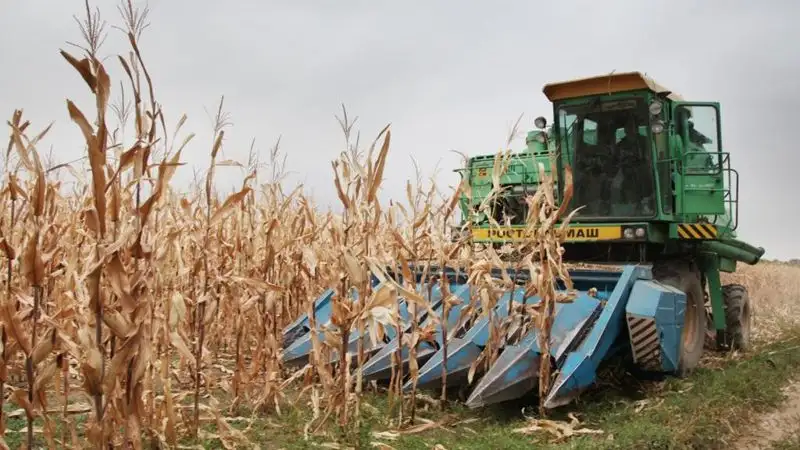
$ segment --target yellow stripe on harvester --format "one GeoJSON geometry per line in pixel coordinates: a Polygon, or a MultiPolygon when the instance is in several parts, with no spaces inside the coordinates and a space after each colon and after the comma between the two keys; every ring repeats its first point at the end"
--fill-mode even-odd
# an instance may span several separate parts
{"type": "Polygon", "coordinates": [[[701,223],[683,223],[677,225],[677,230],[678,236],[682,239],[696,239],[700,240],[705,239],[716,239],[718,232],[716,225],[701,223]]]}
{"type": "MultiPolygon", "coordinates": [[[[617,240],[622,238],[622,230],[621,226],[570,226],[566,231],[565,239],[567,242],[586,241],[617,240]]],[[[473,230],[472,235],[473,239],[483,241],[505,241],[522,239],[525,234],[525,228],[519,227],[492,227],[490,228],[477,228],[473,230]]]]}

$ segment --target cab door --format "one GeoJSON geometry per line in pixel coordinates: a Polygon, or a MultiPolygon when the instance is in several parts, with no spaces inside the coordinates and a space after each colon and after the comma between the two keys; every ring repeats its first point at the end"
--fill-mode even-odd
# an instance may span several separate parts
{"type": "Polygon", "coordinates": [[[725,201],[727,189],[724,183],[724,163],[727,163],[727,154],[722,151],[721,141],[720,110],[718,103],[708,102],[675,102],[673,106],[673,115],[676,135],[682,142],[682,152],[678,156],[679,166],[677,172],[678,184],[678,212],[687,215],[715,216],[726,214],[725,201]]]}

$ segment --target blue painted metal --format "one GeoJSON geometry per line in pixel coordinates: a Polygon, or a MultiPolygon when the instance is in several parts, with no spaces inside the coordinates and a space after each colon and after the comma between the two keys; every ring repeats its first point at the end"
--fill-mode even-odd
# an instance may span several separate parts
{"type": "MultiPolygon", "coordinates": [[[[372,355],[382,350],[387,344],[387,342],[394,342],[397,335],[397,331],[395,327],[385,327],[385,339],[381,342],[373,343],[367,332],[363,338],[365,351],[369,354],[372,355]]],[[[441,287],[438,285],[431,286],[430,293],[430,297],[428,297],[428,284],[418,284],[416,289],[424,291],[424,296],[431,305],[434,311],[438,313],[441,307],[442,298],[441,287]]],[[[355,356],[357,351],[360,334],[356,328],[350,332],[350,339],[348,343],[348,353],[355,356]]],[[[399,312],[401,320],[407,323],[410,321],[410,313],[406,299],[402,298],[399,304],[399,312]]],[[[418,349],[418,358],[422,355],[423,357],[433,353],[435,349],[432,345],[426,342],[420,342],[418,349]]],[[[339,361],[338,351],[334,348],[331,352],[330,362],[334,363],[339,361]]],[[[418,320],[421,320],[423,324],[427,321],[427,310],[422,310],[418,315],[418,320]]],[[[410,329],[410,323],[405,327],[404,332],[410,329]]],[[[404,363],[407,364],[408,360],[404,358],[404,363]]]]}
{"type": "MultiPolygon", "coordinates": [[[[647,267],[629,266],[622,271],[573,270],[570,275],[578,295],[574,301],[556,305],[556,315],[550,339],[551,356],[555,364],[555,380],[545,399],[545,406],[550,408],[565,404],[595,381],[598,366],[616,350],[630,351],[632,347],[627,337],[634,335],[625,330],[641,331],[642,319],[650,319],[657,333],[661,356],[661,368],[668,371],[676,369],[685,299],[682,293],[652,281],[651,271],[647,267]]],[[[477,369],[475,387],[467,402],[470,408],[524,396],[537,386],[540,356],[537,334],[534,329],[515,342],[502,342],[498,359],[484,372],[477,369]]],[[[447,385],[466,384],[470,367],[485,348],[489,337],[489,319],[483,316],[461,329],[453,329],[459,320],[462,307],[469,304],[470,287],[465,274],[447,268],[430,272],[431,278],[444,277],[450,284],[450,291],[461,298],[462,304],[452,308],[448,317],[447,364],[447,385]]],[[[444,355],[442,329],[438,326],[433,342],[420,342],[417,363],[422,363],[417,384],[418,388],[440,387],[444,355]]],[[[398,345],[395,329],[387,330],[387,342],[370,348],[372,355],[363,368],[363,376],[372,381],[389,379],[398,345]]],[[[532,303],[540,301],[537,297],[523,299],[524,290],[520,288],[505,294],[493,311],[493,319],[506,318],[510,301],[532,303]]],[[[303,352],[307,358],[310,346],[305,334],[286,347],[285,359],[295,358],[303,352]]],[[[418,269],[411,272],[419,292],[426,296],[427,290],[418,269]]],[[[437,316],[441,311],[441,294],[436,287],[430,301],[437,316]]],[[[330,307],[325,306],[323,295],[316,306],[321,316],[329,319],[330,307]]],[[[645,341],[634,341],[634,348],[651,351],[652,335],[645,341]]],[[[294,331],[308,326],[302,317],[286,329],[294,331]]],[[[530,277],[526,270],[509,276],[523,283],[530,277]]],[[[355,350],[359,337],[357,333],[351,333],[351,350],[355,350]]],[[[408,349],[403,347],[403,364],[407,373],[408,349]]],[[[423,327],[430,319],[423,313],[419,319],[423,327]]],[[[402,300],[403,317],[408,318],[408,309],[402,300]]],[[[559,279],[558,289],[566,289],[559,279]]],[[[497,269],[493,276],[501,276],[497,269]]],[[[408,381],[404,388],[410,388],[408,381]]]]}
{"type": "MultiPolygon", "coordinates": [[[[447,353],[447,386],[466,384],[468,380],[469,369],[472,364],[479,356],[483,350],[489,337],[489,322],[486,316],[479,318],[463,337],[451,339],[448,344],[447,353]]],[[[587,292],[592,289],[597,290],[597,298],[606,299],[619,279],[621,272],[579,269],[570,271],[573,288],[580,292],[587,292]]],[[[442,375],[442,366],[444,359],[444,351],[440,349],[420,370],[417,386],[423,388],[435,388],[440,386],[442,375]]],[[[501,319],[506,317],[508,312],[508,303],[511,298],[511,293],[506,293],[501,299],[495,309],[495,316],[501,319]]],[[[538,297],[530,297],[523,300],[524,289],[520,288],[514,292],[514,301],[534,304],[539,301],[538,297]]],[[[563,281],[559,280],[558,288],[562,290],[566,289],[563,281]]],[[[403,388],[408,391],[413,385],[409,381],[403,388]]],[[[519,278],[527,280],[527,272],[523,272],[519,278]]],[[[484,373],[480,367],[476,371],[476,377],[484,373]]]]}
{"type": "Polygon", "coordinates": [[[642,369],[677,373],[679,365],[680,346],[686,305],[686,295],[676,288],[653,281],[637,281],[633,287],[625,309],[631,350],[634,362],[642,369]]]}
{"type": "MultiPolygon", "coordinates": [[[[307,311],[303,312],[296,320],[284,328],[282,335],[282,347],[287,348],[298,338],[310,332],[310,323],[307,311]]],[[[332,311],[332,300],[335,294],[335,290],[331,288],[327,288],[314,302],[314,315],[316,324],[325,324],[330,318],[332,311]]],[[[371,284],[374,289],[382,282],[372,274],[371,279],[371,284]]],[[[355,295],[356,300],[358,296],[356,290],[355,295]]]]}
{"type": "MultiPolygon", "coordinates": [[[[470,367],[482,352],[489,338],[489,318],[483,315],[471,326],[461,338],[451,338],[447,344],[447,385],[462,384],[466,382],[470,367]]],[[[442,372],[442,365],[444,361],[444,349],[442,348],[425,363],[420,369],[417,384],[418,388],[434,387],[441,382],[442,372]]],[[[494,317],[503,318],[507,317],[508,311],[508,305],[512,297],[512,292],[507,292],[500,299],[492,312],[494,317]]],[[[524,294],[524,289],[518,288],[513,292],[514,298],[521,300],[524,294]]],[[[404,385],[404,389],[407,393],[414,387],[410,380],[404,385]]],[[[483,372],[478,370],[478,374],[483,372]]]]}
{"type": "Polygon", "coordinates": [[[563,362],[557,360],[559,372],[545,400],[545,407],[552,408],[566,404],[596,380],[596,369],[605,357],[622,330],[622,323],[624,308],[627,303],[633,284],[639,279],[651,279],[652,275],[649,270],[638,266],[627,266],[624,270],[595,323],[582,340],[577,337],[571,341],[575,344],[574,349],[569,349],[563,357],[563,362]]]}
{"type": "MultiPolygon", "coordinates": [[[[471,408],[522,397],[536,386],[541,353],[538,341],[539,337],[536,329],[531,329],[519,344],[506,346],[498,359],[477,385],[467,401],[467,406],[471,408]]],[[[575,339],[579,338],[580,332],[592,326],[592,316],[602,308],[603,300],[591,296],[582,291],[571,303],[555,303],[555,315],[550,337],[550,354],[557,361],[575,339]]],[[[536,304],[541,300],[536,296],[531,303],[536,304]]]]}
{"type": "MultiPolygon", "coordinates": [[[[292,323],[283,329],[283,343],[282,345],[284,349],[289,346],[297,339],[310,331],[310,325],[308,313],[304,313],[292,323]]],[[[329,320],[332,309],[332,299],[335,292],[333,289],[328,289],[314,301],[314,316],[317,323],[324,323],[329,320]]]]}
{"type": "Polygon", "coordinates": [[[514,399],[523,396],[537,386],[541,353],[537,342],[538,334],[534,331],[527,334],[518,345],[507,345],[494,363],[476,385],[466,403],[468,407],[472,408],[514,399]]]}
{"type": "MultiPolygon", "coordinates": [[[[386,380],[390,378],[392,373],[392,359],[397,352],[399,345],[399,340],[393,338],[390,342],[377,352],[362,368],[362,376],[367,380],[386,380]]],[[[450,293],[460,298],[462,304],[454,305],[448,312],[448,329],[457,323],[462,308],[469,303],[469,286],[465,284],[459,285],[450,284],[450,293]]],[[[429,342],[420,342],[417,348],[417,363],[423,363],[435,353],[442,344],[443,340],[441,325],[437,325],[434,337],[435,345],[429,342]]],[[[441,315],[442,307],[442,295],[439,287],[435,286],[432,292],[433,301],[431,307],[437,315],[441,315]]],[[[403,372],[408,374],[408,364],[410,360],[410,350],[407,346],[403,346],[401,353],[403,372]]],[[[421,317],[420,325],[425,326],[429,320],[426,313],[425,317],[421,317]]],[[[412,325],[408,324],[404,329],[404,333],[410,331],[412,325]]],[[[423,290],[425,297],[427,297],[427,290],[423,290]]]]}
{"type": "MultiPolygon", "coordinates": [[[[308,327],[309,322],[307,313],[302,315],[300,319],[294,323],[303,323],[308,330],[302,335],[294,339],[291,344],[285,347],[282,357],[283,364],[287,366],[295,366],[307,364],[309,355],[313,348],[311,331],[308,327]]],[[[319,314],[315,312],[316,331],[320,340],[324,340],[325,328],[336,329],[330,322],[330,318],[332,310],[332,298],[335,292],[330,289],[326,291],[326,295],[320,297],[322,305],[319,310],[319,314]]],[[[358,329],[351,330],[350,337],[348,344],[348,353],[352,349],[357,349],[357,342],[359,338],[358,329]]],[[[406,303],[402,298],[399,304],[400,316],[406,321],[408,312],[406,303]]],[[[353,301],[358,303],[359,295],[357,290],[353,289],[352,293],[353,301]]],[[[332,360],[338,361],[338,358],[332,358],[332,360]]],[[[379,284],[373,288],[379,288],[379,284]]],[[[373,277],[373,282],[377,281],[373,277]]]]}

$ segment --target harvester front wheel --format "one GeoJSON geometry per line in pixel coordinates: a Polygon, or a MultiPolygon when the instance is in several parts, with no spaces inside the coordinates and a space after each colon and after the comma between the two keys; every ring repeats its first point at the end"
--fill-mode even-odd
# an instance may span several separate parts
{"type": "Polygon", "coordinates": [[[693,264],[686,262],[668,261],[654,265],[653,270],[653,275],[656,280],[684,292],[686,296],[686,306],[684,316],[684,325],[681,336],[681,347],[677,375],[681,377],[687,376],[692,370],[698,366],[704,350],[706,326],[706,314],[703,289],[700,271],[693,264]]]}
{"type": "Polygon", "coordinates": [[[722,286],[722,293],[725,313],[726,329],[723,333],[723,346],[740,351],[746,351],[749,347],[751,322],[750,305],[748,292],[745,286],[738,284],[729,284],[722,286]]]}

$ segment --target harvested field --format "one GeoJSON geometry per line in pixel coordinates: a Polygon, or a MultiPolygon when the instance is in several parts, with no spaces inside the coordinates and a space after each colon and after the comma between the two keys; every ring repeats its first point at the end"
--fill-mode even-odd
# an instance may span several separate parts
{"type": "Polygon", "coordinates": [[[748,287],[753,308],[753,338],[759,342],[771,342],[779,339],[783,330],[800,327],[800,265],[776,262],[762,262],[756,266],[740,265],[735,274],[723,274],[722,279],[723,283],[739,283],[748,287]]]}
{"type": "MultiPolygon", "coordinates": [[[[631,411],[639,413],[686,390],[691,380],[641,385],[657,395],[648,402],[620,406],[620,417],[608,413],[617,400],[595,398],[584,418],[562,414],[551,422],[508,414],[505,422],[465,410],[445,395],[417,392],[404,396],[371,387],[343,369],[349,356],[340,351],[338,365],[327,361],[347,344],[350,329],[381,335],[390,327],[398,328],[397,299],[401,294],[411,301],[413,315],[430,308],[412,286],[392,283],[373,291],[367,275],[391,265],[408,274],[410,262],[462,266],[476,281],[477,295],[491,306],[511,281],[486,278],[488,267],[502,266],[501,256],[491,251],[476,253],[464,242],[450,242],[450,227],[457,219],[456,195],[470,186],[447,188],[418,179],[409,181],[406,198],[382,204],[380,187],[391,146],[392,129],[375,130],[372,145],[357,147],[351,122],[340,117],[347,145],[332,162],[331,186],[336,189],[343,214],[324,212],[300,187],[288,193],[282,183],[281,152],[276,148],[269,156],[266,172],[255,154],[249,161],[219,160],[230,120],[220,100],[211,142],[196,142],[183,117],[165,117],[150,79],[146,56],[136,44],[145,24],[143,12],[124,2],[120,24],[131,51],[118,56],[100,54],[101,21],[88,8],[83,27],[86,39],[81,51],[62,51],[60,56],[95,98],[81,105],[67,99],[64,113],[85,136],[86,160],[69,164],[45,164],[40,148],[48,145],[48,124],[28,123],[23,110],[10,111],[0,205],[0,248],[5,271],[0,295],[2,412],[0,431],[3,448],[167,447],[234,448],[300,448],[328,444],[328,448],[471,448],[462,437],[475,435],[476,446],[503,442],[506,449],[554,439],[566,447],[572,435],[594,445],[612,442],[642,443],[638,433],[612,437],[631,411]],[[300,371],[289,371],[281,365],[281,331],[327,287],[336,290],[332,323],[339,328],[314,341],[315,357],[300,371]],[[193,191],[183,195],[170,183],[188,151],[208,154],[208,169],[193,191]],[[214,182],[217,171],[234,165],[247,171],[235,192],[218,192],[214,182]],[[354,302],[351,288],[363,293],[364,301],[354,302]],[[122,106],[119,89],[134,102],[122,106]],[[113,80],[108,65],[123,75],[113,80]]],[[[764,262],[727,278],[748,285],[755,307],[755,356],[775,351],[787,357],[774,362],[777,377],[800,367],[800,357],[792,350],[800,323],[800,267],[764,262]]],[[[551,275],[567,271],[560,258],[560,236],[550,224],[557,218],[568,220],[570,212],[554,201],[551,179],[530,200],[529,226],[543,231],[514,250],[526,256],[518,265],[544,274],[527,285],[544,299],[540,311],[518,311],[498,327],[549,330],[552,305],[567,298],[554,290],[551,275]]],[[[706,360],[708,386],[723,380],[713,369],[739,364],[752,375],[767,363],[746,355],[713,355],[706,360]]],[[[414,326],[407,337],[412,343],[429,338],[433,330],[414,326]]],[[[766,386],[761,394],[764,408],[780,400],[766,386]]],[[[508,160],[508,153],[499,153],[494,169],[499,173],[508,160]]],[[[686,428],[680,413],[670,426],[686,428]]],[[[564,196],[571,196],[571,180],[564,180],[564,196]]],[[[543,385],[548,383],[548,364],[542,364],[543,385]]],[[[364,364],[363,347],[353,364],[364,364]]],[[[646,415],[649,428],[659,417],[646,415]]],[[[743,384],[741,392],[757,392],[743,384]]],[[[689,407],[675,399],[675,408],[689,407]]],[[[487,359],[496,345],[489,343],[487,359]]]]}

